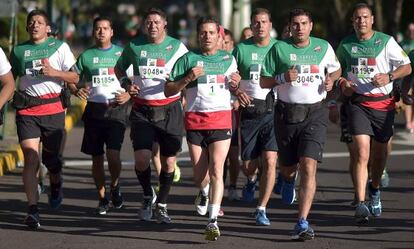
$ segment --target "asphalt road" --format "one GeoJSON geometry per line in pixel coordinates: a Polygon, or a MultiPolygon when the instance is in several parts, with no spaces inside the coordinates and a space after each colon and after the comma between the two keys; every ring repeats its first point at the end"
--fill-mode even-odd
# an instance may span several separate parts
{"type": "MultiPolygon", "coordinates": [[[[308,218],[317,235],[314,241],[292,242],[289,237],[295,223],[297,205],[287,206],[282,204],[279,196],[273,195],[268,207],[268,216],[272,222],[270,227],[257,227],[252,216],[256,203],[230,202],[225,197],[222,206],[226,215],[218,219],[222,235],[217,242],[204,241],[203,232],[208,218],[196,215],[193,202],[197,191],[192,182],[192,171],[188,160],[188,153],[184,152],[181,157],[182,180],[172,188],[168,207],[173,223],[168,225],[158,225],[155,221],[147,222],[139,221],[137,213],[140,207],[142,194],[132,166],[132,151],[127,130],[122,156],[124,163],[122,175],[122,190],[126,204],[122,210],[112,210],[105,216],[94,215],[97,204],[96,193],[91,175],[89,158],[79,152],[83,129],[80,125],[76,126],[69,135],[64,155],[67,164],[64,170],[64,201],[60,210],[53,211],[48,207],[46,194],[42,194],[40,200],[41,228],[36,231],[29,230],[22,223],[27,207],[21,179],[21,168],[0,178],[0,249],[18,249],[23,248],[38,249],[64,249],[151,248],[256,248],[391,248],[414,248],[414,167],[414,136],[403,131],[401,123],[397,128],[394,143],[394,151],[387,164],[391,178],[390,186],[382,191],[383,216],[370,220],[368,226],[357,227],[353,218],[354,210],[348,205],[354,196],[348,172],[348,158],[344,145],[338,142],[339,135],[337,127],[330,125],[324,162],[318,168],[318,186],[312,211],[308,218]]],[[[245,182],[245,177],[239,177],[239,191],[245,182]]]]}

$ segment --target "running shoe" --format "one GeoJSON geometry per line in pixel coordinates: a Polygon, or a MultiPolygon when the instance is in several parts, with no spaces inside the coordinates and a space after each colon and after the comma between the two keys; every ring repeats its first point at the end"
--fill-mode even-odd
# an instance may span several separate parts
{"type": "Polygon", "coordinates": [[[141,220],[147,221],[151,220],[152,216],[152,208],[155,203],[157,197],[153,188],[152,191],[153,192],[152,196],[144,196],[143,198],[142,205],[140,213],[140,216],[141,220]]]}
{"type": "Polygon", "coordinates": [[[51,190],[51,193],[49,197],[49,203],[51,208],[53,209],[57,209],[60,207],[63,200],[62,183],[62,181],[57,189],[53,190],[51,190]]]}
{"type": "Polygon", "coordinates": [[[164,224],[170,224],[171,222],[171,218],[169,217],[166,205],[165,206],[161,206],[158,204],[157,204],[155,209],[155,213],[154,215],[157,220],[157,223],[164,224]]]}
{"type": "Polygon", "coordinates": [[[36,213],[30,214],[28,213],[24,220],[24,224],[26,224],[29,228],[34,229],[36,229],[40,227],[40,219],[39,214],[37,211],[36,213]]]}
{"type": "Polygon", "coordinates": [[[220,231],[218,226],[217,221],[216,219],[212,219],[214,220],[210,220],[206,227],[204,235],[205,235],[205,239],[211,241],[216,241],[220,235],[220,231]]]}
{"type": "Polygon", "coordinates": [[[384,169],[381,178],[380,186],[384,188],[388,187],[389,185],[389,180],[390,182],[389,176],[386,169],[384,169]]]}
{"type": "Polygon", "coordinates": [[[103,198],[105,199],[100,199],[98,205],[97,210],[97,214],[101,215],[105,215],[109,209],[109,202],[107,198],[103,198]]]}
{"type": "Polygon", "coordinates": [[[256,181],[247,180],[247,182],[244,186],[242,192],[242,197],[245,202],[252,202],[254,199],[255,192],[256,186],[256,181]]]}
{"type": "Polygon", "coordinates": [[[255,211],[256,225],[261,226],[269,226],[270,224],[270,220],[267,218],[266,213],[264,210],[258,210],[258,209],[255,211]]]}
{"type": "Polygon", "coordinates": [[[381,216],[382,210],[382,206],[380,198],[380,193],[379,189],[374,195],[370,190],[370,186],[369,189],[369,193],[370,201],[368,204],[368,208],[370,212],[374,217],[378,217],[381,216]]]}
{"type": "Polygon", "coordinates": [[[229,201],[239,201],[240,199],[240,198],[237,191],[236,187],[232,186],[229,186],[228,191],[228,197],[229,201]]]}
{"type": "Polygon", "coordinates": [[[38,194],[40,195],[45,192],[45,187],[43,183],[43,181],[39,181],[38,186],[38,194]]]}
{"type": "Polygon", "coordinates": [[[294,203],[296,197],[295,184],[295,180],[290,181],[286,181],[284,178],[283,183],[284,181],[281,194],[282,196],[282,202],[285,204],[290,205],[294,203]]]}
{"type": "Polygon", "coordinates": [[[352,208],[356,208],[358,206],[359,202],[354,194],[354,199],[353,200],[350,204],[350,205],[352,208]]]}
{"type": "Polygon", "coordinates": [[[354,218],[355,216],[355,219],[356,223],[360,225],[368,223],[369,217],[370,212],[368,208],[365,204],[364,202],[360,202],[356,208],[354,218]]]}
{"type": "Polygon", "coordinates": [[[196,210],[198,214],[203,216],[207,214],[208,208],[208,204],[209,200],[208,196],[203,196],[202,192],[200,191],[195,200],[196,210]]]}
{"type": "Polygon", "coordinates": [[[111,189],[110,192],[112,205],[117,209],[118,209],[122,208],[123,204],[123,199],[122,195],[120,191],[120,186],[119,183],[116,187],[112,187],[111,185],[111,189]]]}
{"type": "Polygon", "coordinates": [[[177,162],[175,165],[174,172],[173,182],[176,183],[180,181],[181,175],[181,171],[178,165],[177,166],[177,162]]]}
{"type": "Polygon", "coordinates": [[[284,184],[283,178],[281,174],[282,173],[278,173],[278,175],[276,179],[276,183],[273,189],[273,192],[276,194],[280,195],[283,187],[283,182],[284,184]]]}
{"type": "Polygon", "coordinates": [[[294,228],[294,230],[293,234],[291,238],[293,240],[301,241],[310,240],[314,239],[315,233],[314,235],[314,230],[310,227],[308,221],[302,218],[297,222],[297,223],[294,228]]]}

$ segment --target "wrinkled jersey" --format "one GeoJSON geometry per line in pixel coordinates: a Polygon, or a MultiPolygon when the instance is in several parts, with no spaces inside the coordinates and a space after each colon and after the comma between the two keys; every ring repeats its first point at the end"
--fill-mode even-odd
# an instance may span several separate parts
{"type": "Polygon", "coordinates": [[[125,48],[116,66],[125,72],[131,64],[133,65],[134,78],[133,82],[139,86],[140,92],[134,99],[136,105],[141,105],[160,106],[168,104],[180,98],[180,93],[167,98],[164,94],[164,88],[166,80],[178,58],[179,58],[188,51],[186,47],[180,41],[169,36],[165,37],[164,41],[159,44],[149,43],[144,35],[131,41],[125,48]]]}
{"type": "MultiPolygon", "coordinates": [[[[30,41],[25,42],[14,47],[11,56],[12,71],[15,78],[18,77],[20,78],[18,90],[23,91],[32,96],[46,99],[59,96],[64,82],[55,78],[43,75],[42,66],[48,61],[52,68],[61,71],[69,71],[70,69],[76,62],[75,58],[69,47],[65,42],[49,37],[46,41],[40,44],[35,44],[30,41]]],[[[19,114],[24,115],[49,115],[59,113],[64,111],[61,102],[57,102],[23,109],[18,111],[19,114]]]]}
{"type": "Polygon", "coordinates": [[[284,73],[294,66],[298,72],[298,77],[296,81],[292,82],[288,82],[277,87],[277,93],[278,99],[288,103],[313,104],[322,101],[326,96],[325,86],[324,83],[326,74],[336,71],[341,67],[330,44],[326,41],[318,38],[310,37],[310,44],[306,47],[301,48],[294,45],[292,38],[283,41],[279,41],[270,49],[263,62],[262,76],[270,77],[274,77],[279,74],[284,73]]]}
{"type": "Polygon", "coordinates": [[[232,125],[231,114],[231,95],[228,86],[229,78],[232,73],[237,72],[237,65],[233,56],[225,51],[219,50],[215,55],[204,55],[199,52],[189,52],[179,59],[173,69],[170,76],[170,81],[177,81],[185,77],[192,68],[198,66],[203,67],[204,71],[204,75],[200,76],[197,80],[190,83],[186,86],[186,98],[187,104],[185,110],[185,125],[187,130],[225,129],[231,129],[232,125]]]}

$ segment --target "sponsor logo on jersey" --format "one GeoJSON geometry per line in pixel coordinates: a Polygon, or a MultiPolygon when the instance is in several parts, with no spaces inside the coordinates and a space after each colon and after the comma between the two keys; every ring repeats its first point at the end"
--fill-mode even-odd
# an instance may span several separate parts
{"type": "Polygon", "coordinates": [[[167,51],[171,51],[173,48],[173,46],[171,45],[167,46],[166,49],[167,51]]]}
{"type": "Polygon", "coordinates": [[[290,60],[292,61],[296,61],[297,59],[297,58],[296,54],[290,54],[290,60]]]}
{"type": "Polygon", "coordinates": [[[351,53],[357,53],[358,51],[358,47],[354,46],[351,48],[351,53]]]}
{"type": "Polygon", "coordinates": [[[315,53],[316,52],[320,52],[321,50],[321,46],[318,46],[314,48],[315,53]]]}
{"type": "Polygon", "coordinates": [[[51,43],[47,45],[50,47],[51,47],[55,45],[56,43],[55,42],[51,42],[51,43]]]}
{"type": "Polygon", "coordinates": [[[120,51],[119,51],[114,54],[117,56],[121,56],[122,52],[120,51]]]}
{"type": "Polygon", "coordinates": [[[141,57],[146,57],[147,55],[147,51],[142,50],[140,54],[141,57]]]}
{"type": "Polygon", "coordinates": [[[29,50],[25,50],[24,53],[24,57],[29,57],[31,55],[31,51],[29,50]]]}
{"type": "Polygon", "coordinates": [[[223,60],[229,60],[230,58],[230,56],[229,55],[225,55],[223,58],[223,60]]]}
{"type": "Polygon", "coordinates": [[[258,54],[256,53],[252,53],[251,55],[251,59],[254,60],[258,60],[258,54]]]}
{"type": "Polygon", "coordinates": [[[382,40],[381,39],[377,39],[374,44],[377,45],[381,44],[382,42],[382,40]]]}
{"type": "Polygon", "coordinates": [[[93,57],[93,64],[98,64],[99,62],[99,58],[97,57],[93,57]]]}
{"type": "Polygon", "coordinates": [[[203,61],[197,61],[197,67],[203,67],[204,63],[203,61]]]}

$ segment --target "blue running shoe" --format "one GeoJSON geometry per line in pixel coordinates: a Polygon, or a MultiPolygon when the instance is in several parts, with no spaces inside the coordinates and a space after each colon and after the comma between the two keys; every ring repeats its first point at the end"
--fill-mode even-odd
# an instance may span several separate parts
{"type": "Polygon", "coordinates": [[[370,212],[367,206],[362,202],[360,202],[356,208],[354,218],[355,216],[355,220],[358,225],[362,225],[368,223],[369,217],[370,212]]]}
{"type": "Polygon", "coordinates": [[[261,226],[269,226],[270,224],[270,220],[267,218],[266,213],[264,210],[256,210],[255,215],[256,221],[256,225],[261,226]]]}
{"type": "Polygon", "coordinates": [[[284,204],[291,205],[295,200],[296,195],[295,186],[295,180],[290,181],[282,180],[284,181],[281,194],[282,196],[282,201],[284,204]]]}
{"type": "Polygon", "coordinates": [[[282,173],[278,173],[278,175],[276,179],[276,183],[273,189],[273,192],[276,194],[280,195],[283,187],[283,182],[284,184],[283,178],[281,174],[282,173]]]}
{"type": "Polygon", "coordinates": [[[308,221],[304,220],[306,219],[301,218],[296,225],[295,225],[293,234],[291,238],[293,240],[301,241],[310,240],[314,239],[314,231],[309,225],[308,221]]]}
{"type": "Polygon", "coordinates": [[[256,181],[251,181],[249,179],[243,188],[242,193],[243,200],[247,202],[252,202],[254,200],[254,196],[256,187],[256,181]]]}
{"type": "Polygon", "coordinates": [[[371,187],[369,187],[369,193],[370,201],[368,204],[368,208],[371,214],[375,217],[379,217],[382,213],[382,206],[380,198],[380,192],[378,189],[374,195],[372,191],[371,192],[371,187]]]}

